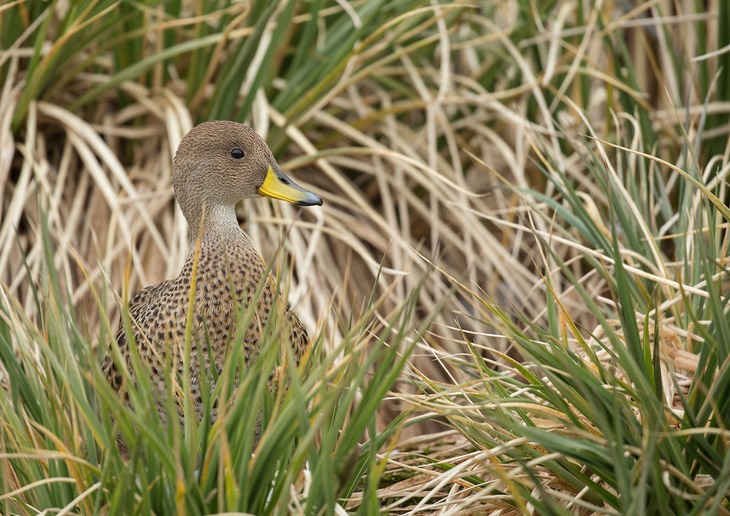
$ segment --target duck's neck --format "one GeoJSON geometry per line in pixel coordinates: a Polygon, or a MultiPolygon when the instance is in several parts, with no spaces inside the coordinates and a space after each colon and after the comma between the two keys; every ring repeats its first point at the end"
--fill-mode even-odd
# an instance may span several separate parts
{"type": "Polygon", "coordinates": [[[198,217],[191,217],[188,219],[189,227],[189,240],[191,252],[195,247],[199,236],[201,237],[201,246],[211,242],[229,242],[239,240],[245,240],[248,244],[248,239],[240,227],[235,212],[235,206],[217,205],[215,206],[206,206],[198,217]]]}

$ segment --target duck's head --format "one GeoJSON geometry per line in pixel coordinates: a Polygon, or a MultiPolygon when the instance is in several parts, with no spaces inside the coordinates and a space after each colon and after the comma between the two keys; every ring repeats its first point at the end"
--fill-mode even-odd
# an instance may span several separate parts
{"type": "Polygon", "coordinates": [[[173,183],[176,197],[188,221],[197,220],[203,208],[232,207],[241,199],[266,196],[303,206],[323,205],[321,198],[299,186],[283,174],[266,142],[250,127],[233,121],[211,121],[199,124],[186,134],[178,147],[173,163],[173,183]]]}

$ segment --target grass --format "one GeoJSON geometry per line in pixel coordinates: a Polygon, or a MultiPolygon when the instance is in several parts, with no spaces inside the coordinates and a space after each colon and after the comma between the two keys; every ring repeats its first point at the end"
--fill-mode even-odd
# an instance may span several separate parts
{"type": "MultiPolygon", "coordinates": [[[[133,362],[140,384],[128,384],[135,411],[130,411],[107,383],[99,367],[103,351],[84,338],[55,270],[48,269],[36,280],[29,278],[40,314],[38,323],[28,320],[17,306],[1,304],[0,347],[9,395],[0,400],[3,416],[3,513],[27,513],[41,507],[88,513],[205,513],[235,510],[256,513],[285,513],[295,509],[315,514],[324,507],[332,508],[381,467],[375,455],[398,429],[397,423],[375,433],[375,415],[381,401],[403,368],[406,358],[398,351],[409,338],[415,295],[382,322],[363,326],[382,301],[374,298],[360,322],[347,328],[342,341],[332,354],[323,355],[320,342],[299,368],[293,367],[293,357],[282,363],[276,320],[270,321],[258,357],[247,365],[242,355],[242,334],[232,338],[231,351],[215,391],[203,384],[204,402],[210,409],[215,399],[232,401],[213,424],[208,417],[179,425],[172,390],[183,388],[183,407],[190,404],[189,378],[170,388],[165,425],[157,412],[150,382],[144,377],[138,356],[133,362]],[[382,341],[363,337],[364,332],[379,332],[382,341]],[[118,437],[123,440],[126,451],[117,448],[118,437]],[[260,439],[253,438],[261,421],[260,439]],[[269,391],[272,376],[278,388],[269,391]],[[360,442],[364,435],[371,435],[366,444],[360,442]]],[[[47,261],[52,262],[54,252],[44,226],[47,261]]],[[[373,499],[365,498],[362,509],[373,507],[373,499]]],[[[240,324],[246,328],[249,314],[243,313],[240,324]]]]}
{"type": "Polygon", "coordinates": [[[0,7],[0,381],[0,500],[4,513],[33,513],[51,509],[80,512],[342,512],[409,514],[481,511],[600,514],[730,513],[728,443],[730,388],[726,274],[728,206],[727,8],[724,2],[647,1],[629,9],[621,3],[537,2],[434,3],[430,2],[163,2],[158,5],[92,0],[72,4],[17,1],[0,7]],[[245,120],[265,136],[285,170],[326,200],[322,209],[305,211],[261,201],[244,202],[239,212],[244,227],[281,277],[291,302],[317,340],[309,368],[286,369],[287,388],[268,392],[268,375],[279,359],[273,344],[227,395],[261,404],[268,428],[252,456],[255,413],[236,403],[224,424],[165,430],[153,417],[126,412],[109,391],[95,366],[112,335],[126,293],[176,275],[187,250],[186,226],[172,202],[169,161],[181,137],[195,122],[214,118],[245,120]],[[131,461],[125,465],[113,444],[120,432],[134,444],[131,461]]]}

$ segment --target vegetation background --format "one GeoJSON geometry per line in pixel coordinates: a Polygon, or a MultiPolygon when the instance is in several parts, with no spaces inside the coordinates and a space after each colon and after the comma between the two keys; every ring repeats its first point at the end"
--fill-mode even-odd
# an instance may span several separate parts
{"type": "MultiPolygon", "coordinates": [[[[0,8],[0,510],[4,514],[261,513],[524,514],[730,514],[730,322],[727,315],[728,193],[730,105],[730,5],[722,0],[584,1],[485,0],[474,2],[356,0],[262,1],[4,0],[0,8]],[[277,364],[271,342],[237,387],[230,381],[218,394],[243,400],[218,421],[164,428],[151,411],[129,414],[111,392],[97,368],[130,292],[176,275],[187,253],[187,227],[173,200],[170,162],[179,140],[195,123],[212,119],[244,120],[266,137],[284,170],[325,199],[323,208],[303,210],[270,201],[247,201],[238,208],[242,224],[280,277],[290,301],[317,339],[310,362],[285,374],[289,388],[268,392],[269,373],[277,364]],[[251,434],[261,408],[266,429],[257,443],[251,434]],[[118,434],[131,446],[124,458],[115,445],[118,434]]],[[[143,386],[135,394],[141,407],[151,402],[143,386]]]]}

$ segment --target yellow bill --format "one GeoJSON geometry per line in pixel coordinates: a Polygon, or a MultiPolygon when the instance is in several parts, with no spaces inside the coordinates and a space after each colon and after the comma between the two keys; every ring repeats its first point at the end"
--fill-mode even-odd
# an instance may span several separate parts
{"type": "Polygon", "coordinates": [[[258,193],[263,196],[267,196],[272,198],[289,202],[299,206],[321,206],[323,203],[321,198],[317,195],[304,189],[298,185],[277,168],[269,165],[266,177],[263,183],[258,189],[258,193]]]}

